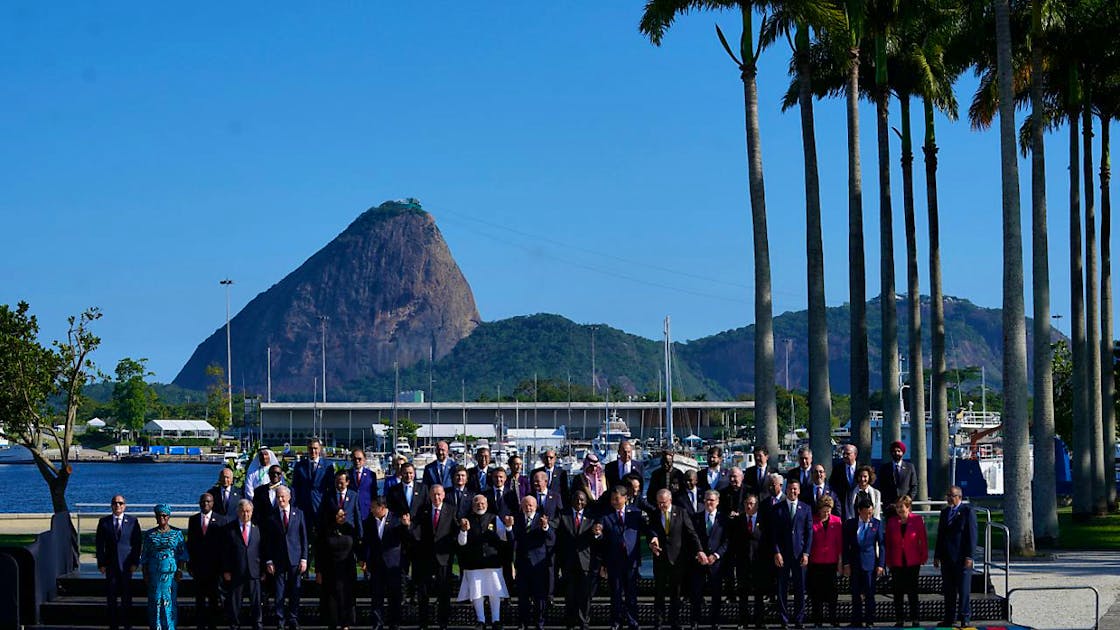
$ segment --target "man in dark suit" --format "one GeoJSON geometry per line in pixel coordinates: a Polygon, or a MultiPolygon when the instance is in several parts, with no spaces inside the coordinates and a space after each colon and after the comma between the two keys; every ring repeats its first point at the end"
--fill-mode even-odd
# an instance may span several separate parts
{"type": "Polygon", "coordinates": [[[351,453],[351,467],[348,472],[348,487],[357,494],[357,499],[359,523],[368,516],[372,499],[378,495],[378,486],[376,473],[366,468],[366,460],[364,450],[360,448],[354,448],[351,453]]]}
{"type": "Polygon", "coordinates": [[[251,522],[253,509],[251,500],[241,499],[236,508],[237,519],[228,524],[225,529],[225,552],[222,558],[223,579],[226,585],[226,613],[229,627],[235,630],[240,628],[242,598],[248,596],[250,604],[250,617],[255,630],[263,629],[260,582],[263,571],[264,551],[261,530],[251,522]]]}
{"type": "Polygon", "coordinates": [[[684,473],[683,480],[683,487],[674,495],[674,504],[681,508],[689,518],[698,512],[704,510],[704,491],[698,487],[699,476],[696,471],[690,470],[684,473]]]}
{"type": "Polygon", "coordinates": [[[807,446],[803,446],[798,449],[798,466],[789,469],[785,474],[787,480],[794,480],[798,481],[801,489],[805,491],[812,483],[813,454],[811,448],[807,446]]]}
{"type": "Polygon", "coordinates": [[[415,480],[415,469],[411,463],[404,463],[400,470],[400,477],[401,481],[386,491],[386,503],[390,512],[395,515],[402,515],[407,513],[415,517],[426,501],[427,490],[425,486],[415,480]]]}
{"type": "Polygon", "coordinates": [[[211,487],[208,491],[215,499],[214,511],[231,520],[235,519],[237,506],[243,495],[233,488],[233,471],[229,468],[221,468],[216,485],[211,487]]]}
{"type": "Polygon", "coordinates": [[[429,598],[434,591],[436,599],[437,622],[440,629],[446,630],[450,615],[450,590],[451,570],[458,531],[458,519],[455,508],[445,501],[446,490],[441,486],[434,486],[429,489],[428,503],[421,510],[411,529],[412,537],[418,544],[412,555],[419,607],[421,628],[426,628],[430,619],[429,598]]]}
{"type": "MultiPolygon", "coordinates": [[[[537,502],[536,509],[554,520],[556,515],[562,508],[562,499],[558,491],[548,485],[547,476],[547,471],[543,469],[537,469],[532,473],[531,480],[532,493],[528,496],[533,496],[537,502]]],[[[558,468],[556,472],[562,472],[558,468]]]]}
{"type": "Polygon", "coordinates": [[[828,484],[836,496],[846,500],[852,488],[856,486],[856,470],[858,466],[858,450],[854,444],[844,444],[841,450],[841,459],[833,468],[828,484]]]}
{"type": "Polygon", "coordinates": [[[361,536],[363,519],[361,515],[359,498],[357,493],[349,488],[350,476],[350,471],[339,470],[334,475],[334,489],[328,494],[324,495],[321,506],[322,515],[334,515],[340,509],[345,512],[347,522],[354,527],[359,539],[361,536]]]}
{"type": "Polygon", "coordinates": [[[805,576],[812,540],[812,511],[799,499],[800,483],[794,480],[787,480],[785,498],[772,508],[765,525],[770,528],[773,555],[778,577],[778,603],[780,616],[783,627],[787,627],[792,621],[796,627],[803,627],[805,608],[805,576]],[[794,609],[791,614],[787,605],[787,598],[791,585],[794,591],[794,609]]]}
{"type": "Polygon", "coordinates": [[[734,467],[729,471],[728,478],[728,484],[720,492],[721,497],[720,502],[720,511],[728,515],[735,513],[740,507],[745,497],[749,490],[744,484],[744,474],[738,467],[734,467]]]}
{"type": "MultiPolygon", "coordinates": [[[[783,489],[783,485],[786,479],[783,475],[775,472],[769,475],[767,485],[765,486],[763,495],[759,497],[759,519],[765,522],[770,519],[774,511],[785,499],[785,493],[783,489]]],[[[774,530],[768,528],[767,532],[773,532],[774,530]]]]}
{"type": "Polygon", "coordinates": [[[429,488],[435,485],[442,485],[446,488],[452,484],[452,476],[457,463],[449,457],[449,446],[447,442],[442,440],[436,443],[435,451],[436,459],[425,466],[422,472],[421,482],[429,488]]]}
{"type": "Polygon", "coordinates": [[[489,478],[489,474],[491,469],[491,453],[489,448],[484,445],[476,449],[475,458],[475,467],[468,469],[468,488],[475,494],[484,494],[491,497],[493,493],[487,493],[490,488],[491,482],[489,478]]]}
{"type": "Polygon", "coordinates": [[[487,497],[487,509],[489,513],[502,517],[513,514],[518,508],[518,491],[514,489],[507,489],[507,474],[504,468],[496,467],[489,472],[489,480],[486,490],[479,493],[487,497]]]}
{"type": "Polygon", "coordinates": [[[277,511],[270,518],[268,528],[268,550],[266,556],[266,567],[268,574],[275,577],[275,611],[279,628],[299,628],[298,620],[301,576],[307,571],[308,551],[308,530],[304,515],[299,509],[290,505],[290,489],[281,486],[277,491],[277,511]]]}
{"type": "MultiPolygon", "coordinates": [[[[541,453],[540,458],[542,465],[534,470],[533,474],[540,471],[545,473],[548,490],[555,492],[562,504],[557,505],[552,509],[551,516],[555,516],[556,511],[567,504],[570,486],[567,471],[556,466],[557,458],[555,450],[547,449],[541,453]]],[[[548,513],[547,507],[538,506],[542,508],[548,513]]]]}
{"type": "Polygon", "coordinates": [[[105,576],[109,624],[114,630],[122,625],[126,628],[131,628],[129,612],[132,605],[131,586],[132,576],[138,568],[142,542],[140,526],[136,518],[125,513],[126,503],[123,496],[117,495],[110,500],[111,514],[99,519],[95,537],[95,554],[99,572],[105,576]]]}
{"type": "Polygon", "coordinates": [[[748,625],[748,620],[753,618],[755,627],[762,628],[764,620],[764,598],[772,589],[774,562],[770,548],[766,545],[767,535],[758,511],[759,506],[758,497],[749,493],[744,500],[741,514],[732,520],[732,553],[734,557],[739,599],[739,624],[742,628],[748,625]],[[754,596],[753,616],[749,614],[750,609],[749,602],[752,595],[754,596]]]}
{"type": "Polygon", "coordinates": [[[671,492],[666,487],[656,494],[657,510],[650,522],[650,547],[653,554],[653,564],[655,583],[655,598],[654,603],[656,623],[655,628],[660,629],[665,619],[665,598],[669,598],[668,623],[673,630],[679,629],[680,589],[682,579],[686,575],[695,555],[700,548],[700,543],[692,522],[680,509],[673,510],[671,492]]]}
{"type": "Polygon", "coordinates": [[[774,468],[768,464],[768,450],[766,446],[762,445],[756,445],[753,450],[754,464],[745,470],[745,477],[743,483],[749,493],[754,494],[760,498],[767,494],[768,478],[769,473],[774,472],[774,468]]]}
{"type": "Polygon", "coordinates": [[[509,471],[506,483],[506,489],[517,491],[517,502],[531,491],[529,478],[525,470],[522,458],[518,455],[514,454],[507,458],[507,464],[509,471]]]}
{"type": "Polygon", "coordinates": [[[252,500],[254,508],[253,516],[254,524],[261,526],[269,521],[276,508],[276,490],[283,485],[283,474],[280,465],[271,465],[268,470],[268,483],[260,485],[254,488],[252,500]]]}
{"type": "Polygon", "coordinates": [[[551,525],[549,517],[537,510],[536,499],[532,496],[527,496],[522,499],[519,513],[504,518],[508,534],[514,546],[516,579],[521,627],[543,630],[549,595],[552,589],[553,575],[553,553],[556,537],[555,529],[551,525]]]}
{"type": "Polygon", "coordinates": [[[827,484],[825,470],[822,464],[818,463],[813,465],[811,472],[811,484],[801,488],[800,499],[809,506],[811,511],[815,514],[817,505],[822,497],[827,496],[831,498],[834,506],[832,512],[838,516],[840,515],[840,501],[838,495],[835,494],[827,484]]]}
{"type": "Polygon", "coordinates": [[[894,514],[894,506],[898,498],[905,496],[916,497],[918,492],[918,479],[913,466],[910,462],[902,460],[907,448],[902,441],[896,441],[891,444],[891,461],[881,464],[876,475],[876,486],[880,492],[884,519],[894,514]]]}
{"type": "Polygon", "coordinates": [[[617,459],[606,464],[604,468],[604,473],[609,487],[613,488],[621,484],[623,478],[632,473],[636,473],[640,477],[642,477],[642,467],[640,463],[635,461],[633,457],[633,445],[627,440],[621,440],[617,449],[617,459]]]}
{"type": "Polygon", "coordinates": [[[360,564],[367,577],[371,590],[371,613],[373,630],[381,630],[387,626],[391,630],[399,627],[402,603],[403,577],[407,562],[403,549],[412,521],[409,512],[405,511],[399,516],[390,512],[384,500],[376,497],[371,506],[371,512],[364,526],[363,551],[360,555],[360,564]]]}
{"type": "Polygon", "coordinates": [[[320,507],[324,496],[330,492],[334,483],[334,476],[332,466],[321,457],[322,449],[321,443],[316,437],[308,440],[308,456],[297,463],[294,470],[292,484],[293,499],[295,506],[302,511],[310,526],[310,531],[313,536],[320,517],[320,507]]]}
{"type": "Polygon", "coordinates": [[[730,585],[730,581],[725,580],[723,560],[727,554],[731,532],[729,526],[729,517],[718,511],[720,496],[717,490],[711,489],[705,492],[703,508],[692,517],[692,522],[700,543],[694,562],[691,593],[692,615],[692,626],[694,630],[702,617],[704,590],[709,589],[711,600],[709,622],[712,630],[718,630],[722,617],[722,604],[724,584],[730,585]]]}
{"type": "Polygon", "coordinates": [[[948,505],[940,511],[937,539],[934,556],[934,566],[940,568],[945,606],[945,618],[940,625],[953,625],[958,619],[963,627],[969,625],[971,620],[970,595],[973,567],[972,555],[977,544],[977,521],[975,512],[970,505],[963,503],[963,492],[959,486],[952,486],[946,496],[948,505]]]}
{"type": "Polygon", "coordinates": [[[708,449],[707,458],[708,467],[699,472],[698,486],[703,492],[713,488],[716,492],[721,491],[729,484],[728,475],[728,471],[722,469],[723,454],[722,447],[714,445],[708,449]]]}
{"type": "Polygon", "coordinates": [[[611,592],[611,616],[612,630],[619,630],[624,626],[629,630],[639,629],[637,597],[641,552],[640,545],[642,536],[649,533],[646,517],[639,509],[628,505],[628,491],[622,485],[611,490],[610,502],[611,508],[593,528],[594,536],[599,549],[599,556],[603,559],[611,592]]]}
{"type": "Polygon", "coordinates": [[[675,454],[673,450],[667,449],[662,452],[660,460],[660,467],[652,471],[646,490],[646,499],[652,504],[656,504],[656,498],[661,489],[668,489],[671,495],[679,491],[684,486],[683,474],[674,467],[675,454]]]}
{"type": "Polygon", "coordinates": [[[196,626],[213,630],[221,613],[220,585],[222,556],[226,542],[223,536],[226,518],[213,511],[214,497],[208,493],[203,493],[199,499],[200,512],[188,518],[187,536],[188,570],[194,582],[195,594],[196,626]]]}
{"type": "Polygon", "coordinates": [[[473,498],[477,493],[471,491],[468,486],[469,480],[468,470],[457,464],[452,473],[452,483],[445,487],[445,498],[450,507],[455,508],[456,520],[465,516],[470,512],[473,498]]]}
{"type": "Polygon", "coordinates": [[[843,571],[845,576],[850,576],[853,612],[851,618],[853,627],[859,626],[870,627],[875,623],[875,580],[884,573],[886,554],[884,546],[885,536],[885,529],[880,521],[872,517],[872,504],[870,500],[862,499],[856,503],[857,517],[849,520],[843,524],[843,571]]]}
{"type": "Polygon", "coordinates": [[[568,628],[589,629],[591,602],[598,578],[599,562],[595,552],[594,522],[589,511],[589,496],[582,491],[574,490],[571,496],[571,507],[565,509],[559,517],[557,527],[557,552],[566,587],[565,595],[566,623],[568,628]]]}

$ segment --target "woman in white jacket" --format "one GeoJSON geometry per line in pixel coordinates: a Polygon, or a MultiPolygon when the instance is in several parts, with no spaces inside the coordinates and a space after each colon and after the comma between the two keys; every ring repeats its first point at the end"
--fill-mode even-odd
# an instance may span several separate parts
{"type": "Polygon", "coordinates": [[[845,521],[857,516],[855,506],[860,495],[866,495],[871,500],[873,517],[881,520],[882,516],[880,491],[872,486],[875,479],[875,473],[871,466],[865,465],[858,468],[855,473],[856,484],[850,491],[843,504],[843,517],[845,521]]]}

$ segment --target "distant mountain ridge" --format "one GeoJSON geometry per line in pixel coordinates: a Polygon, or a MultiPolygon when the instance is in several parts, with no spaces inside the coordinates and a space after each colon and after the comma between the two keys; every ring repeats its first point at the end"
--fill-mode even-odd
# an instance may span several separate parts
{"type": "MultiPolygon", "coordinates": [[[[604,325],[578,324],[559,315],[537,314],[484,323],[432,367],[437,401],[456,400],[465,393],[468,399],[496,396],[499,386],[505,397],[520,383],[537,379],[565,383],[570,376],[577,385],[589,386],[591,379],[591,333],[595,327],[597,388],[613,385],[627,396],[658,391],[659,372],[663,365],[663,344],[604,325]]],[[[680,395],[725,399],[753,393],[753,325],[674,345],[674,390],[680,395]]],[[[945,297],[948,367],[985,366],[989,386],[998,389],[1001,383],[1002,326],[1000,309],[983,308],[961,298],[945,297]]],[[[775,356],[777,383],[785,384],[784,338],[791,339],[789,386],[803,390],[808,387],[807,350],[807,310],[782,313],[774,318],[776,349],[775,356]]],[[[847,304],[828,308],[830,383],[833,394],[848,394],[850,367],[849,341],[850,309],[847,304]]],[[[347,398],[358,400],[391,400],[395,375],[382,373],[346,385],[347,398]]],[[[872,390],[880,389],[879,352],[879,299],[868,302],[872,390]]],[[[429,367],[424,362],[400,373],[401,390],[427,389],[429,367]]],[[[924,363],[929,364],[928,297],[923,295],[924,363]]],[[[900,329],[900,347],[905,351],[907,338],[905,328],[900,329]]],[[[905,298],[896,300],[900,313],[905,307],[905,298]]]]}

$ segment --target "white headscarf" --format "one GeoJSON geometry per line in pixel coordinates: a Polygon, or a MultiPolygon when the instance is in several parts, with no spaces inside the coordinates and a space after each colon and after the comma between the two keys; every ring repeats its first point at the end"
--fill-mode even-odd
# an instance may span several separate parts
{"type": "Polygon", "coordinates": [[[272,465],[279,465],[279,460],[274,452],[266,448],[262,448],[252,460],[247,470],[244,486],[243,495],[246,499],[253,499],[254,490],[257,486],[269,483],[268,470],[272,465]],[[260,455],[261,451],[267,455],[267,463],[263,464],[260,461],[260,455]]]}

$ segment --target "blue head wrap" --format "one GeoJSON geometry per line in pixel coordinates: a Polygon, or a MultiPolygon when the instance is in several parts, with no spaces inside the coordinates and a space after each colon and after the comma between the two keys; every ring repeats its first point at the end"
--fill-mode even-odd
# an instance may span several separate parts
{"type": "Polygon", "coordinates": [[[155,506],[154,511],[157,515],[162,514],[170,516],[171,514],[171,509],[169,505],[165,503],[160,503],[155,506]]]}

